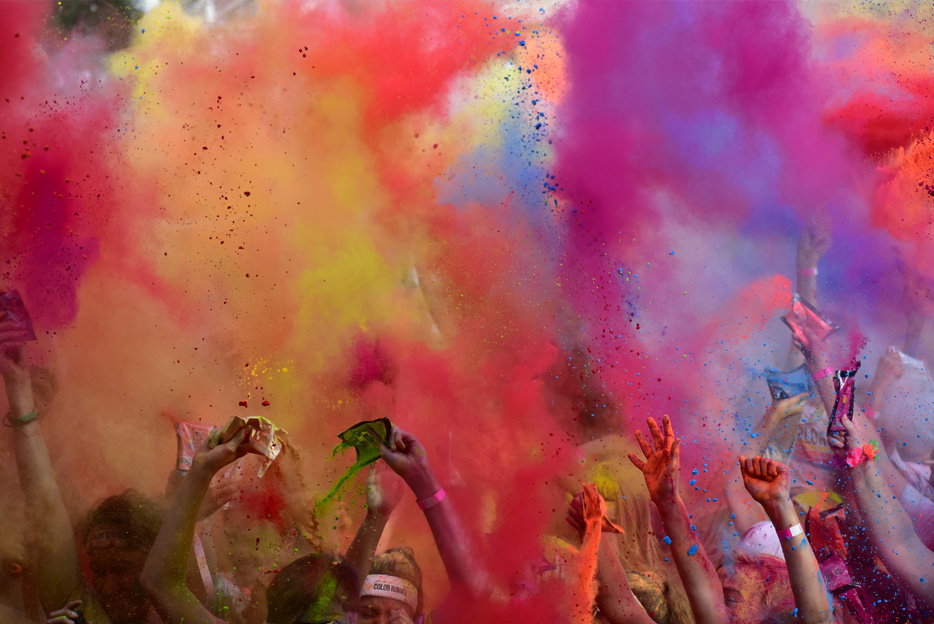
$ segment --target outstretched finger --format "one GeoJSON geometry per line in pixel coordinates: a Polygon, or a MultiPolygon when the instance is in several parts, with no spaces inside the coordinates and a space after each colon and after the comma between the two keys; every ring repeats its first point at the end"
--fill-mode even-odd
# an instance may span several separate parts
{"type": "Polygon", "coordinates": [[[655,419],[650,417],[648,420],[649,429],[653,439],[656,451],[665,448],[663,437],[655,419]]]}
{"type": "Polygon", "coordinates": [[[645,463],[634,454],[629,452],[628,456],[630,460],[639,470],[644,472],[645,463]]]}
{"type": "Polygon", "coordinates": [[[673,429],[671,423],[670,418],[666,413],[663,417],[664,439],[665,449],[671,452],[673,448],[674,438],[673,429]]]}
{"type": "Polygon", "coordinates": [[[679,460],[680,446],[682,441],[681,437],[673,440],[670,444],[669,466],[675,467],[679,464],[679,460]]]}
{"type": "Polygon", "coordinates": [[[648,459],[653,453],[652,449],[645,439],[641,431],[637,430],[635,434],[637,442],[642,450],[644,456],[648,459]]]}

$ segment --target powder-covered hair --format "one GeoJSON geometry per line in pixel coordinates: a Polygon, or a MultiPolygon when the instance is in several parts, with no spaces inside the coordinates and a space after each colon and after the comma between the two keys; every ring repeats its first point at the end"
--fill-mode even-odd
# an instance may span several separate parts
{"type": "Polygon", "coordinates": [[[694,620],[688,599],[675,568],[665,561],[666,551],[652,529],[650,498],[642,474],[627,458],[623,463],[600,462],[587,475],[597,486],[599,492],[607,502],[615,507],[615,521],[625,529],[625,537],[620,540],[620,559],[628,574],[634,572],[651,581],[645,582],[633,576],[641,592],[633,591],[639,601],[656,622],[663,624],[692,624],[694,620]],[[661,592],[665,606],[659,605],[655,591],[661,592]],[[626,484],[625,493],[621,484],[626,484]]]}
{"type": "Polygon", "coordinates": [[[145,552],[150,550],[160,529],[164,515],[164,511],[161,505],[133,489],[129,489],[118,495],[112,496],[104,500],[88,513],[81,525],[80,529],[82,544],[86,544],[91,531],[103,525],[111,525],[126,542],[128,548],[145,552]]]}
{"type": "Polygon", "coordinates": [[[796,621],[794,615],[795,606],[786,565],[781,559],[770,555],[739,553],[728,569],[732,583],[740,595],[741,599],[732,612],[734,622],[738,624],[758,624],[765,622],[777,624],[796,621]]]}
{"type": "Polygon", "coordinates": [[[292,624],[316,605],[323,613],[335,600],[339,601],[344,612],[357,612],[361,587],[359,576],[354,566],[341,557],[328,554],[315,553],[300,558],[281,569],[266,591],[268,611],[266,620],[271,624],[292,624]]]}
{"type": "Polygon", "coordinates": [[[378,574],[397,577],[405,580],[412,584],[417,590],[417,606],[415,612],[416,619],[422,614],[424,605],[423,584],[422,572],[415,558],[414,551],[408,547],[402,547],[388,550],[374,557],[369,574],[378,574]]]}

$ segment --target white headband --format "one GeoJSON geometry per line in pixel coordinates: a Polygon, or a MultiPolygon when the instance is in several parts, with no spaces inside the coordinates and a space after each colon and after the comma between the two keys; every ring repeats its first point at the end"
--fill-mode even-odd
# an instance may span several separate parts
{"type": "Polygon", "coordinates": [[[403,602],[409,605],[413,610],[417,610],[418,598],[418,591],[413,584],[399,577],[379,574],[369,574],[364,581],[361,596],[368,596],[388,598],[403,602]]]}

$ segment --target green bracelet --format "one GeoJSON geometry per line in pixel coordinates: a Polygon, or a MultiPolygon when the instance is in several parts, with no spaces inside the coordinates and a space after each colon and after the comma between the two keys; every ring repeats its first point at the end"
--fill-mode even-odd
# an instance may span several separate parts
{"type": "Polygon", "coordinates": [[[3,419],[3,424],[8,427],[18,427],[26,425],[38,419],[38,410],[33,411],[20,417],[12,417],[9,412],[3,419]]]}

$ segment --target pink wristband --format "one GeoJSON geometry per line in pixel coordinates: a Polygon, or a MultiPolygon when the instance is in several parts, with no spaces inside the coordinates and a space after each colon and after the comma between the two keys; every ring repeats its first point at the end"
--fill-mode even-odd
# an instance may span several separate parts
{"type": "Polygon", "coordinates": [[[782,530],[778,530],[777,533],[779,538],[788,540],[796,536],[800,535],[804,533],[804,531],[800,523],[799,523],[789,528],[782,530]]]}
{"type": "Polygon", "coordinates": [[[825,377],[833,374],[836,372],[834,368],[828,367],[815,372],[812,379],[816,382],[825,377]]]}
{"type": "Polygon", "coordinates": [[[809,269],[802,269],[798,271],[798,276],[816,276],[818,273],[816,266],[809,269]]]}
{"type": "Polygon", "coordinates": [[[870,409],[863,410],[865,415],[870,421],[874,421],[876,417],[876,411],[870,408],[870,409]]]}
{"type": "Polygon", "coordinates": [[[422,499],[418,499],[416,502],[420,509],[427,510],[439,504],[446,499],[446,492],[442,487],[433,495],[422,499]]]}

